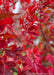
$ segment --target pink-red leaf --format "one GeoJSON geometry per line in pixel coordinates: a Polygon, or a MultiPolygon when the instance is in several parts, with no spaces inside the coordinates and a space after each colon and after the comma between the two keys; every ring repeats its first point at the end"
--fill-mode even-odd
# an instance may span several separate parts
{"type": "Polygon", "coordinates": [[[53,56],[49,54],[49,55],[46,56],[46,60],[53,64],[54,67],[54,57],[53,56]]]}

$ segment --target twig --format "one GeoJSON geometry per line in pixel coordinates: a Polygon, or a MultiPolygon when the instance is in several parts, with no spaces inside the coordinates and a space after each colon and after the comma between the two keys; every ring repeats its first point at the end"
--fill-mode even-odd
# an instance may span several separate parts
{"type": "Polygon", "coordinates": [[[11,70],[18,73],[17,69],[13,67],[9,69],[11,70]]]}
{"type": "MultiPolygon", "coordinates": [[[[8,27],[11,32],[16,36],[17,36],[10,27],[8,27]]],[[[19,37],[15,38],[21,43],[21,39],[20,41],[19,37]]]]}
{"type": "Polygon", "coordinates": [[[20,1],[18,0],[14,2],[13,3],[13,4],[9,6],[12,7],[16,2],[20,1]]]}
{"type": "MultiPolygon", "coordinates": [[[[41,21],[40,23],[40,30],[43,36],[43,38],[45,38],[46,43],[45,47],[48,45],[50,53],[52,53],[50,46],[48,39],[48,38],[43,30],[41,26],[41,21]]],[[[40,11],[41,13],[41,8],[40,7],[40,11]]],[[[40,20],[41,18],[41,14],[40,15],[40,20]]],[[[41,0],[41,4],[42,4],[42,0],[41,0]]]]}
{"type": "Polygon", "coordinates": [[[5,12],[5,1],[3,0],[3,12],[5,12]]]}

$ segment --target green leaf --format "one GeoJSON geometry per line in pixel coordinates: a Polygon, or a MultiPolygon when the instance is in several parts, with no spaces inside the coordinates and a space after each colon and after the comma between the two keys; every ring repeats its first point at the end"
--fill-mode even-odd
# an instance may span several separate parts
{"type": "Polygon", "coordinates": [[[16,71],[15,73],[14,71],[14,75],[17,75],[16,71]]]}
{"type": "Polygon", "coordinates": [[[38,13],[36,13],[36,16],[38,16],[38,13]]]}

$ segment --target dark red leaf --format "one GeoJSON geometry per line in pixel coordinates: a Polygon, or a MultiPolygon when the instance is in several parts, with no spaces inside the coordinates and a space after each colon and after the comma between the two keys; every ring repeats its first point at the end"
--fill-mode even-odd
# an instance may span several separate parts
{"type": "Polygon", "coordinates": [[[3,48],[5,48],[6,44],[7,45],[5,41],[6,40],[0,40],[0,49],[3,48]]]}
{"type": "Polygon", "coordinates": [[[10,61],[6,62],[6,65],[9,67],[15,67],[16,65],[17,64],[13,61],[10,61]]]}
{"type": "Polygon", "coordinates": [[[4,74],[5,70],[5,69],[4,65],[0,60],[0,75],[6,75],[4,74]]]}
{"type": "Polygon", "coordinates": [[[15,57],[16,56],[14,51],[8,50],[6,50],[5,53],[8,57],[15,57]]]}
{"type": "Polygon", "coordinates": [[[13,73],[6,65],[5,68],[5,75],[13,75],[13,73]]]}

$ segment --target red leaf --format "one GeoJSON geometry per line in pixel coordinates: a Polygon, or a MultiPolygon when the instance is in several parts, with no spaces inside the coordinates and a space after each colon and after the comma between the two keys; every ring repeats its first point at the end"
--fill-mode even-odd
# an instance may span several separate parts
{"type": "Polygon", "coordinates": [[[13,2],[15,0],[6,0],[6,2],[13,2]]]}
{"type": "Polygon", "coordinates": [[[21,24],[23,24],[23,19],[21,17],[19,20],[20,25],[21,24]]]}
{"type": "Polygon", "coordinates": [[[54,75],[54,68],[52,67],[47,67],[47,68],[49,75],[52,74],[50,75],[54,75]]]}
{"type": "Polygon", "coordinates": [[[44,75],[48,74],[48,72],[46,68],[42,65],[40,64],[36,64],[35,67],[36,73],[39,75],[43,75],[46,74],[44,75]]]}
{"type": "Polygon", "coordinates": [[[50,30],[53,34],[54,32],[54,25],[51,25],[50,30]]]}
{"type": "Polygon", "coordinates": [[[0,49],[3,48],[5,48],[6,44],[7,45],[5,41],[6,40],[0,40],[0,49]]]}
{"type": "Polygon", "coordinates": [[[37,7],[38,6],[31,5],[31,7],[30,5],[28,9],[31,15],[36,11],[37,7]]]}
{"type": "Polygon", "coordinates": [[[1,37],[3,36],[6,40],[6,38],[17,38],[17,36],[12,34],[0,34],[0,38],[1,37]]]}
{"type": "Polygon", "coordinates": [[[13,75],[13,73],[6,65],[5,68],[5,75],[13,75]]]}
{"type": "Polygon", "coordinates": [[[0,75],[4,75],[4,69],[5,71],[4,65],[0,60],[0,75]]]}
{"type": "Polygon", "coordinates": [[[30,3],[31,0],[24,0],[28,3],[30,3]]]}
{"type": "Polygon", "coordinates": [[[3,20],[0,20],[0,32],[1,32],[5,29],[6,25],[3,20]]]}
{"type": "Polygon", "coordinates": [[[36,26],[33,25],[32,27],[31,25],[26,29],[29,31],[34,30],[38,30],[39,26],[38,25],[36,26]]]}
{"type": "Polygon", "coordinates": [[[20,0],[21,2],[25,2],[30,3],[31,0],[20,0]]]}
{"type": "Polygon", "coordinates": [[[54,57],[53,56],[49,54],[49,55],[46,56],[46,60],[47,60],[51,63],[52,63],[54,67],[54,57]]]}
{"type": "Polygon", "coordinates": [[[26,75],[34,75],[32,72],[28,71],[26,71],[26,75]]]}
{"type": "Polygon", "coordinates": [[[8,50],[6,50],[5,53],[8,57],[15,57],[16,56],[14,51],[8,50]]]}
{"type": "Polygon", "coordinates": [[[2,5],[3,1],[1,0],[0,1],[0,5],[2,5]]]}
{"type": "Polygon", "coordinates": [[[28,31],[27,33],[31,34],[29,35],[34,35],[39,36],[39,32],[38,31],[34,32],[36,31],[28,31]]]}
{"type": "Polygon", "coordinates": [[[18,74],[21,74],[21,70],[18,66],[18,74]]]}
{"type": "Polygon", "coordinates": [[[9,67],[15,67],[16,65],[17,64],[13,61],[10,61],[6,62],[6,65],[9,67]]]}
{"type": "Polygon", "coordinates": [[[24,47],[20,47],[20,46],[14,50],[16,51],[14,52],[20,52],[24,50],[24,47]]]}
{"type": "Polygon", "coordinates": [[[3,20],[5,23],[6,24],[12,24],[13,23],[13,19],[10,17],[8,17],[3,20]]]}
{"type": "Polygon", "coordinates": [[[27,57],[25,57],[25,61],[27,65],[31,68],[33,67],[33,64],[31,60],[27,57]]]}
{"type": "Polygon", "coordinates": [[[8,48],[13,51],[15,51],[17,47],[17,45],[15,44],[8,47],[8,48]]]}
{"type": "Polygon", "coordinates": [[[46,0],[51,4],[53,1],[54,3],[54,0],[46,0]]]}

